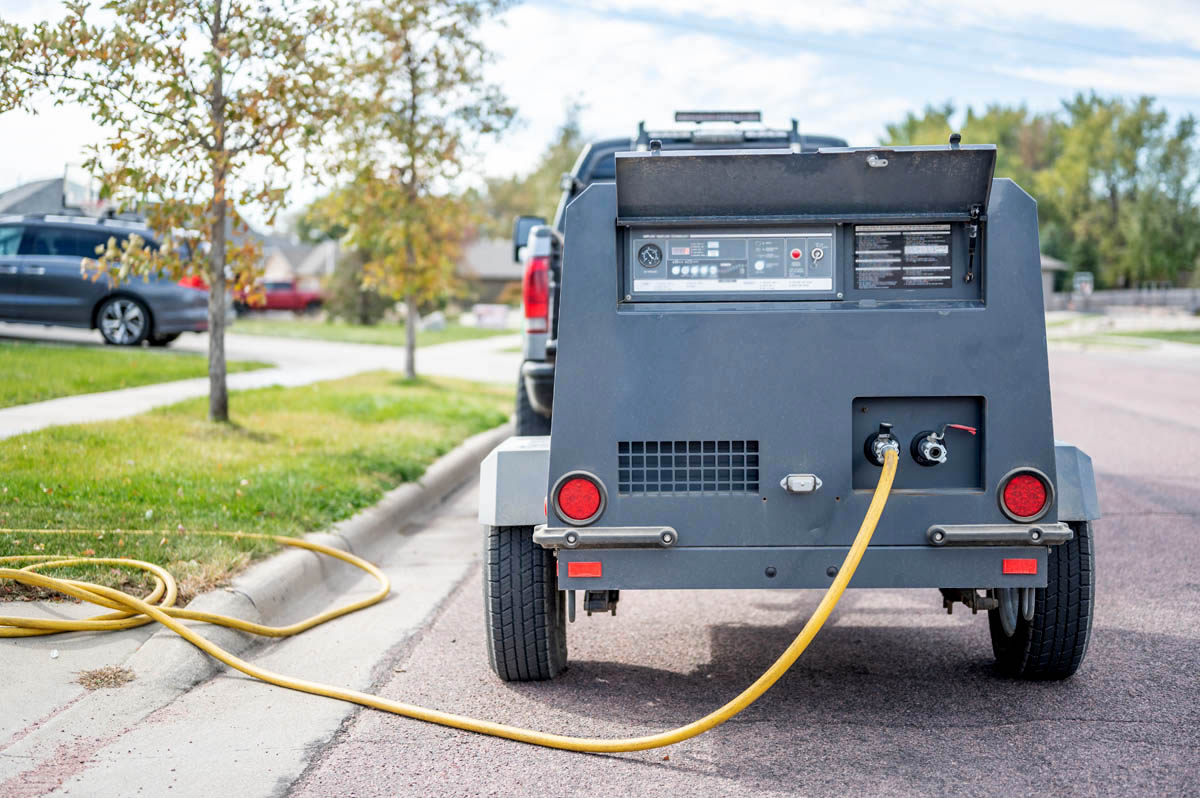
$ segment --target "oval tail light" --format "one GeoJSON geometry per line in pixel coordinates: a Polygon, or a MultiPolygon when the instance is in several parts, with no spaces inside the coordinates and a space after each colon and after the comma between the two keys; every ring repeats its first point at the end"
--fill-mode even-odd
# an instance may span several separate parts
{"type": "Polygon", "coordinates": [[[1001,480],[998,492],[999,503],[1002,510],[1010,519],[1020,522],[1035,521],[1045,515],[1052,503],[1053,489],[1051,484],[1044,474],[1034,469],[1022,468],[1009,473],[1001,480]]]}
{"type": "Polygon", "coordinates": [[[602,484],[595,476],[585,472],[571,472],[559,479],[552,492],[557,515],[569,524],[576,525],[584,525],[592,523],[603,513],[606,503],[606,493],[602,484]]]}

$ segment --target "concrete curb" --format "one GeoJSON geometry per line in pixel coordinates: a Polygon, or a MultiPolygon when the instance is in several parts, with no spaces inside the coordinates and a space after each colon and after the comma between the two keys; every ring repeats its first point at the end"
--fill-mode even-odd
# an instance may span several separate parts
{"type": "MultiPolygon", "coordinates": [[[[364,556],[388,535],[396,533],[410,520],[430,511],[476,474],[481,460],[500,442],[515,432],[511,422],[471,437],[432,464],[418,482],[402,484],[385,495],[381,501],[333,527],[329,532],[306,535],[307,539],[364,556]]],[[[345,568],[318,554],[289,548],[246,570],[226,589],[203,594],[192,601],[188,608],[233,616],[272,626],[284,622],[290,606],[316,587],[347,578],[345,568]]],[[[126,662],[142,683],[171,691],[183,691],[220,672],[225,667],[164,627],[151,636],[126,662]]],[[[237,656],[261,640],[257,637],[221,627],[202,625],[204,636],[237,656]]]]}

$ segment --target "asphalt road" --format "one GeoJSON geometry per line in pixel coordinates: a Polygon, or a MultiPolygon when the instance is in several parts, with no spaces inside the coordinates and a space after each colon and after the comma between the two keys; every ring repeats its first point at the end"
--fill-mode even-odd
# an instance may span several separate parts
{"type": "MultiPolygon", "coordinates": [[[[612,756],[578,755],[485,738],[368,711],[354,713],[291,788],[292,795],[871,795],[1016,794],[1183,795],[1200,793],[1200,465],[1200,361],[1054,351],[1052,361],[1056,435],[1081,446],[1094,457],[1104,515],[1096,530],[1097,572],[1095,628],[1086,661],[1073,680],[1039,685],[1002,679],[993,674],[986,620],[961,609],[947,617],[935,591],[851,591],[801,661],[758,704],[710,734],[663,750],[612,756]]],[[[493,678],[485,661],[479,576],[475,568],[430,624],[382,668],[378,692],[410,703],[574,735],[630,736],[682,725],[726,701],[765,669],[799,629],[820,597],[816,592],[708,592],[630,593],[623,596],[618,617],[581,617],[569,630],[571,668],[561,679],[541,685],[505,685],[493,678]]]]}

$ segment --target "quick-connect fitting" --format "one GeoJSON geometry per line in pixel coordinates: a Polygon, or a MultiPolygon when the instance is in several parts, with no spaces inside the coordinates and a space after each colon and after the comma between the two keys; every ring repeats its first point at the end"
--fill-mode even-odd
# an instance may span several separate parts
{"type": "Polygon", "coordinates": [[[933,467],[947,462],[948,452],[944,442],[944,436],[935,431],[926,430],[914,437],[911,443],[910,452],[915,462],[924,467],[933,467]]]}
{"type": "Polygon", "coordinates": [[[898,456],[900,451],[899,444],[892,432],[893,424],[884,422],[879,424],[879,430],[867,438],[864,445],[864,453],[867,459],[873,464],[880,467],[884,465],[884,456],[887,451],[894,451],[898,456]]]}

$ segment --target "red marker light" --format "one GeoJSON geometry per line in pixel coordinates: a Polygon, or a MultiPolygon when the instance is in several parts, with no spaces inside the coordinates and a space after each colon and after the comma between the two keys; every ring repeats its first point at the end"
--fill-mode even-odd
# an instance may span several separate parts
{"type": "Polygon", "coordinates": [[[602,577],[602,563],[598,561],[576,561],[567,563],[567,577],[574,578],[602,577]]]}
{"type": "Polygon", "coordinates": [[[1005,558],[1002,562],[1002,573],[1008,575],[1037,575],[1037,558],[1005,558]]]}
{"type": "Polygon", "coordinates": [[[793,260],[799,260],[802,256],[802,251],[798,249],[792,249],[790,255],[793,260]]]}

